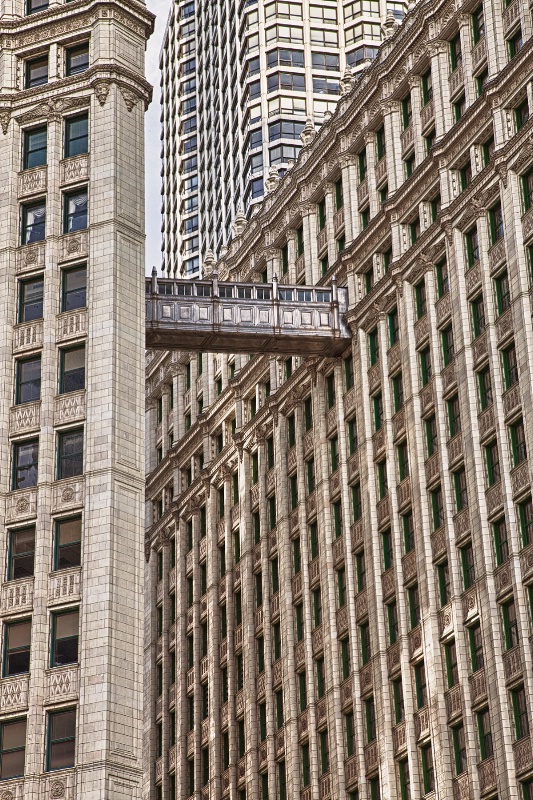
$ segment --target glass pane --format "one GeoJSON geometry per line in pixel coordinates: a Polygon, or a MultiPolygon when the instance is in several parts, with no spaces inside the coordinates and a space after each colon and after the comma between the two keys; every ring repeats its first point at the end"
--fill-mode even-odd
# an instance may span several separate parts
{"type": "Polygon", "coordinates": [[[68,121],[66,127],[65,157],[70,157],[88,152],[88,118],[85,114],[83,117],[77,117],[68,121]]]}
{"type": "Polygon", "coordinates": [[[37,469],[38,447],[38,442],[29,442],[31,443],[20,444],[16,446],[15,453],[15,488],[25,488],[37,485],[37,469]]]}
{"type": "Polygon", "coordinates": [[[67,58],[68,65],[67,72],[68,75],[73,75],[81,73],[88,68],[89,59],[88,46],[84,45],[84,46],[72,49],[68,51],[67,58]]]}
{"type": "Polygon", "coordinates": [[[7,626],[8,644],[7,643],[8,649],[14,649],[16,648],[30,645],[31,639],[31,621],[28,620],[23,622],[11,624],[7,626]]]}
{"type": "Polygon", "coordinates": [[[16,751],[2,754],[1,773],[1,779],[5,779],[20,776],[24,774],[25,750],[21,749],[16,751]]]}
{"type": "Polygon", "coordinates": [[[29,206],[24,207],[24,227],[22,240],[22,244],[25,244],[37,241],[42,241],[45,237],[45,230],[46,208],[45,202],[29,206]]]}
{"type": "Polygon", "coordinates": [[[28,528],[12,532],[11,547],[12,545],[12,554],[17,554],[26,553],[30,551],[33,552],[35,544],[35,528],[28,528]]]}
{"type": "Polygon", "coordinates": [[[56,639],[59,639],[71,636],[77,636],[79,628],[79,612],[77,609],[75,612],[57,615],[55,619],[56,625],[56,639]]]}
{"type": "Polygon", "coordinates": [[[26,322],[38,319],[42,319],[43,313],[43,300],[44,282],[42,278],[34,281],[23,283],[21,286],[21,309],[20,322],[26,322]]]}
{"type": "Polygon", "coordinates": [[[83,470],[83,431],[75,431],[60,435],[59,444],[59,473],[58,478],[72,477],[81,474],[83,470]]]}
{"type": "Polygon", "coordinates": [[[75,740],[53,743],[50,748],[50,759],[49,766],[50,770],[54,770],[71,767],[74,765],[75,748],[75,740]]]}
{"type": "Polygon", "coordinates": [[[24,169],[30,169],[46,164],[47,158],[47,128],[41,128],[26,133],[25,138],[24,169]]]}
{"type": "MultiPolygon", "coordinates": [[[[26,719],[23,719],[8,723],[4,723],[2,727],[2,748],[3,754],[7,750],[25,746],[26,734],[26,719]]],[[[8,777],[4,774],[1,774],[3,778],[8,777]]],[[[4,767],[4,762],[2,766],[4,767]]]]}
{"type": "Polygon", "coordinates": [[[64,272],[63,297],[63,304],[62,311],[68,311],[80,308],[86,307],[86,291],[87,271],[85,266],[77,269],[69,270],[64,272]]]}
{"type": "Polygon", "coordinates": [[[81,390],[85,388],[85,347],[81,347],[70,350],[63,351],[62,356],[62,368],[61,385],[60,389],[61,393],[67,393],[73,391],[81,390]]]}
{"type": "Polygon", "coordinates": [[[79,542],[81,539],[81,518],[77,518],[58,522],[57,526],[58,543],[62,545],[73,542],[79,542]]]}
{"type": "Polygon", "coordinates": [[[17,403],[24,403],[34,401],[40,399],[41,379],[41,357],[24,361],[18,363],[17,399],[17,403]]]}
{"type": "Polygon", "coordinates": [[[65,226],[65,233],[86,229],[87,227],[87,191],[83,191],[72,195],[65,196],[65,211],[66,215],[65,226]]]}
{"type": "Polygon", "coordinates": [[[60,739],[72,738],[75,736],[76,720],[76,713],[75,709],[70,709],[66,711],[57,713],[51,715],[51,740],[56,741],[60,739]]]}

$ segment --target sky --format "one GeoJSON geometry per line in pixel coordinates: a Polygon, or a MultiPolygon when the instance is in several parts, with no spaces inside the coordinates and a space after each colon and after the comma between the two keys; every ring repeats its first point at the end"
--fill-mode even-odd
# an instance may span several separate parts
{"type": "Polygon", "coordinates": [[[171,0],[148,0],[147,4],[150,11],[156,15],[155,31],[148,41],[146,55],[146,77],[153,87],[153,99],[145,116],[146,170],[146,274],[150,274],[152,267],[156,266],[159,272],[161,263],[161,234],[160,230],[161,220],[160,209],[161,201],[160,190],[161,184],[159,151],[160,153],[160,97],[159,54],[171,0]]]}

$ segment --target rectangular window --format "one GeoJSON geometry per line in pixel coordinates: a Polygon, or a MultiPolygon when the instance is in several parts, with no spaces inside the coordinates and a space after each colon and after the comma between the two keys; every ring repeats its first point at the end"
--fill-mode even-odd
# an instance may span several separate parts
{"type": "Polygon", "coordinates": [[[469,544],[460,549],[462,570],[463,576],[463,588],[465,591],[473,585],[475,581],[475,572],[474,553],[472,545],[469,544]]]}
{"type": "Polygon", "coordinates": [[[32,626],[31,619],[4,624],[4,646],[3,669],[3,677],[7,677],[22,674],[28,674],[30,667],[31,629],[32,626]]]}
{"type": "Polygon", "coordinates": [[[41,354],[29,358],[16,361],[16,385],[15,402],[17,405],[29,402],[40,400],[41,382],[41,354]]]}
{"type": "Polygon", "coordinates": [[[504,384],[505,391],[518,383],[518,367],[515,347],[514,343],[510,347],[502,351],[502,355],[504,384]]]}
{"type": "Polygon", "coordinates": [[[395,718],[396,725],[397,724],[405,719],[405,713],[402,681],[401,678],[393,681],[392,684],[395,718]]]}
{"type": "Polygon", "coordinates": [[[501,203],[499,203],[489,210],[489,219],[490,231],[491,245],[494,245],[498,241],[504,237],[503,214],[501,203]]]}
{"type": "Polygon", "coordinates": [[[459,679],[456,648],[455,641],[453,641],[448,643],[444,646],[446,667],[447,681],[448,688],[451,688],[459,683],[459,679]]]}
{"type": "Polygon", "coordinates": [[[408,598],[410,623],[411,629],[415,628],[420,622],[420,608],[419,589],[417,584],[407,589],[408,598]]]}
{"type": "Polygon", "coordinates": [[[461,427],[460,404],[458,395],[456,395],[447,402],[449,437],[452,438],[461,432],[461,427]]]}
{"type": "Polygon", "coordinates": [[[11,778],[20,777],[24,775],[25,764],[26,718],[21,719],[11,720],[0,723],[0,780],[5,780],[11,778]]]}
{"type": "Polygon", "coordinates": [[[324,696],[325,692],[325,681],[324,662],[324,658],[316,659],[316,668],[317,690],[317,696],[319,700],[324,696]]]}
{"type": "Polygon", "coordinates": [[[377,328],[375,328],[368,334],[369,352],[370,364],[373,365],[379,360],[379,334],[377,328]]]}
{"type": "Polygon", "coordinates": [[[531,497],[517,506],[520,528],[523,547],[525,547],[533,541],[533,506],[531,497]]]}
{"type": "Polygon", "coordinates": [[[23,137],[23,170],[32,169],[41,166],[46,165],[47,161],[47,126],[32,129],[24,132],[23,137]]]}
{"type": "Polygon", "coordinates": [[[362,514],[362,510],[361,489],[359,482],[352,487],[352,499],[353,521],[356,522],[361,518],[362,514]]]}
{"type": "Polygon", "coordinates": [[[375,708],[374,697],[364,701],[365,711],[366,733],[367,743],[373,742],[376,738],[376,723],[375,708]]]}
{"type": "Polygon", "coordinates": [[[56,477],[58,480],[77,476],[83,474],[83,428],[58,433],[57,462],[57,470],[56,477]]]}
{"type": "Polygon", "coordinates": [[[476,226],[465,234],[465,238],[467,259],[467,263],[469,268],[473,267],[479,260],[479,244],[477,228],[476,226]]]}
{"type": "Polygon", "coordinates": [[[46,214],[46,200],[40,200],[35,202],[22,205],[22,215],[21,244],[23,245],[45,240],[46,214]]]}
{"type": "Polygon", "coordinates": [[[500,469],[498,448],[497,441],[494,440],[484,447],[486,467],[487,483],[489,487],[500,480],[500,469]]]}
{"type": "Polygon", "coordinates": [[[450,325],[441,332],[442,349],[443,357],[443,365],[446,366],[451,363],[455,356],[453,332],[452,326],[450,325]]]}
{"type": "Polygon", "coordinates": [[[406,554],[415,548],[415,543],[414,520],[412,512],[409,512],[401,516],[404,541],[404,546],[406,554]]]}
{"type": "Polygon", "coordinates": [[[307,707],[307,692],[306,673],[304,672],[298,674],[299,692],[299,701],[300,711],[303,712],[307,707]]]}
{"type": "Polygon", "coordinates": [[[400,411],[404,404],[403,378],[401,372],[392,379],[393,398],[394,408],[394,414],[400,411]]]}
{"type": "Polygon", "coordinates": [[[305,398],[304,405],[305,431],[309,431],[313,425],[312,406],[312,397],[305,398]]]}
{"type": "Polygon", "coordinates": [[[75,391],[82,391],[85,387],[85,344],[75,348],[63,349],[60,352],[60,373],[59,394],[63,394],[75,391]]]}
{"type": "Polygon", "coordinates": [[[86,308],[87,269],[85,264],[68,269],[62,270],[62,296],[61,311],[64,312],[72,311],[77,309],[86,308]]]}
{"type": "Polygon", "coordinates": [[[13,445],[13,463],[12,490],[29,488],[37,485],[38,477],[38,455],[39,445],[38,438],[21,442],[18,442],[13,445]]]}
{"type": "Polygon", "coordinates": [[[363,666],[369,662],[371,655],[370,628],[368,621],[367,623],[362,623],[359,627],[360,632],[361,654],[361,659],[363,666]]]}
{"type": "Polygon", "coordinates": [[[478,373],[478,391],[480,410],[481,411],[485,410],[493,402],[492,393],[491,378],[489,368],[486,369],[478,373]]]}
{"type": "Polygon", "coordinates": [[[374,429],[376,433],[378,431],[382,428],[384,419],[383,416],[383,398],[381,393],[380,393],[373,397],[374,415],[374,429]]]}
{"type": "Polygon", "coordinates": [[[357,588],[358,592],[362,591],[366,586],[366,569],[365,562],[364,553],[356,553],[356,566],[357,588]]]}
{"type": "Polygon", "coordinates": [[[497,313],[499,317],[510,308],[511,301],[508,274],[506,270],[500,275],[494,279],[494,283],[496,299],[497,313]]]}
{"type": "Polygon", "coordinates": [[[464,468],[463,468],[453,473],[453,477],[455,494],[456,511],[459,512],[468,506],[468,496],[467,489],[466,472],[464,468]]]}
{"type": "Polygon", "coordinates": [[[432,370],[430,348],[428,347],[419,352],[422,387],[423,386],[426,386],[432,378],[432,370]]]}
{"type": "Polygon", "coordinates": [[[332,408],[335,403],[335,377],[333,373],[332,373],[326,377],[326,382],[327,404],[328,408],[332,408]]]}
{"type": "Polygon", "coordinates": [[[464,729],[464,725],[461,723],[452,729],[452,739],[454,755],[455,769],[456,775],[459,775],[466,771],[467,766],[466,747],[464,729]]]}
{"type": "Polygon", "coordinates": [[[34,573],[35,543],[35,526],[9,531],[9,548],[7,578],[9,580],[15,580],[23,578],[32,577],[34,573]]]}
{"type": "Polygon", "coordinates": [[[387,612],[388,632],[390,645],[394,644],[398,638],[399,629],[397,607],[396,600],[386,605],[387,612]]]}
{"type": "Polygon", "coordinates": [[[419,709],[427,705],[427,686],[424,661],[419,663],[414,666],[415,682],[415,688],[417,708],[419,709]]]}
{"type": "Polygon", "coordinates": [[[83,114],[67,118],[65,122],[65,132],[64,155],[65,158],[73,157],[88,152],[88,114],[83,114]]]}
{"type": "Polygon", "coordinates": [[[424,793],[427,794],[434,791],[435,787],[434,764],[433,766],[432,747],[430,743],[420,748],[422,769],[424,793]]]}
{"type": "Polygon", "coordinates": [[[416,313],[417,319],[421,319],[427,312],[427,304],[426,293],[425,280],[423,280],[415,286],[415,299],[416,313]]]}
{"type": "Polygon", "coordinates": [[[480,335],[485,329],[485,315],[483,295],[481,294],[473,300],[470,305],[471,309],[472,325],[473,336],[476,337],[480,335]]]}
{"type": "Polygon", "coordinates": [[[75,756],[76,714],[76,709],[68,709],[55,712],[49,712],[48,717],[47,762],[46,766],[48,771],[70,768],[74,766],[75,756]]]}
{"type": "Polygon", "coordinates": [[[484,667],[484,660],[482,639],[481,628],[479,622],[468,630],[471,660],[472,671],[475,672],[484,667]]]}
{"type": "Polygon", "coordinates": [[[393,309],[388,315],[389,331],[389,341],[391,347],[399,341],[400,336],[400,332],[399,317],[397,309],[393,309]]]}
{"type": "Polygon", "coordinates": [[[377,464],[378,489],[379,499],[383,499],[387,495],[388,489],[387,462],[384,460],[377,464]]]}
{"type": "Polygon", "coordinates": [[[48,55],[26,61],[25,68],[25,87],[26,89],[48,84],[48,55]]]}
{"type": "Polygon", "coordinates": [[[43,315],[43,295],[44,285],[43,276],[19,283],[19,305],[18,322],[21,323],[35,320],[42,319],[43,315]]]}
{"type": "Polygon", "coordinates": [[[87,70],[89,66],[89,45],[87,43],[66,49],[66,68],[65,70],[66,76],[71,76],[79,74],[87,70]]]}
{"type": "Polygon", "coordinates": [[[88,190],[85,188],[73,192],[65,193],[63,199],[63,210],[64,214],[63,221],[63,233],[67,234],[73,232],[86,229],[88,225],[88,190]]]}
{"type": "Polygon", "coordinates": [[[476,714],[481,758],[482,761],[493,756],[493,747],[489,710],[487,708],[476,714]]]}
{"type": "Polygon", "coordinates": [[[523,685],[511,691],[512,704],[513,710],[516,741],[526,737],[529,733],[529,724],[526,695],[523,685]]]}
{"type": "Polygon", "coordinates": [[[447,263],[446,263],[445,259],[436,265],[437,291],[439,299],[449,292],[449,279],[447,263]]]}
{"type": "Polygon", "coordinates": [[[398,477],[400,482],[406,479],[409,475],[409,469],[408,446],[406,441],[397,446],[398,473],[398,477]]]}
{"type": "Polygon", "coordinates": [[[430,493],[432,510],[433,524],[433,530],[435,531],[444,525],[444,510],[442,492],[442,490],[440,486],[430,493]]]}
{"type": "Polygon", "coordinates": [[[518,624],[514,599],[512,599],[501,605],[504,632],[505,646],[507,650],[511,649],[517,645],[519,640],[518,624]]]}
{"type": "Polygon", "coordinates": [[[81,544],[82,522],[81,515],[70,519],[58,520],[55,523],[54,550],[54,570],[60,570],[80,566],[81,562],[81,544]]]}
{"type": "Polygon", "coordinates": [[[51,645],[50,666],[55,667],[78,662],[79,618],[79,608],[65,612],[52,613],[52,634],[51,645]]]}
{"type": "Polygon", "coordinates": [[[441,607],[445,606],[450,601],[451,591],[449,567],[448,560],[436,566],[437,568],[437,573],[439,593],[439,598],[441,607]]]}
{"type": "Polygon", "coordinates": [[[512,466],[515,467],[524,462],[527,458],[527,454],[526,445],[524,424],[522,419],[518,419],[520,420],[509,426],[509,430],[511,446],[512,462],[512,466]]]}

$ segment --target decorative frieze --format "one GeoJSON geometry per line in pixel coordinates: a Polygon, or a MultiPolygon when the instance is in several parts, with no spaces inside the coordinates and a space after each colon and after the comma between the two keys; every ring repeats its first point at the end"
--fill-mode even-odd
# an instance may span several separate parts
{"type": "Polygon", "coordinates": [[[88,180],[89,174],[89,158],[88,154],[84,154],[62,160],[60,163],[60,181],[61,185],[88,180]]]}
{"type": "Polygon", "coordinates": [[[54,425],[59,426],[67,423],[81,421],[85,418],[86,410],[85,411],[86,395],[84,390],[79,392],[73,392],[56,397],[54,401],[54,425]]]}
{"type": "Polygon", "coordinates": [[[70,665],[63,667],[57,667],[46,670],[46,703],[57,703],[77,699],[79,688],[79,667],[70,665]]]}
{"type": "Polygon", "coordinates": [[[21,172],[18,177],[18,195],[19,199],[25,198],[31,195],[45,193],[47,186],[47,167],[44,166],[21,172]]]}
{"type": "Polygon", "coordinates": [[[25,403],[10,409],[9,422],[9,432],[10,436],[16,436],[38,430],[40,426],[40,414],[41,404],[38,400],[37,402],[25,403]]]}
{"type": "Polygon", "coordinates": [[[57,322],[57,330],[56,334],[58,343],[62,343],[82,337],[86,336],[87,332],[87,313],[85,310],[68,312],[58,315],[57,322]]]}
{"type": "Polygon", "coordinates": [[[33,603],[33,599],[34,581],[32,577],[27,579],[14,581],[3,584],[1,594],[1,610],[2,614],[12,614],[32,609],[33,603]]]}
{"type": "Polygon", "coordinates": [[[81,568],[73,568],[50,573],[49,577],[48,600],[49,605],[62,603],[79,601],[81,596],[81,568]]]}
{"type": "Polygon", "coordinates": [[[35,321],[14,326],[13,331],[13,353],[18,354],[25,351],[38,349],[43,345],[43,325],[42,321],[35,321]]]}
{"type": "Polygon", "coordinates": [[[31,489],[20,490],[10,493],[7,498],[6,507],[6,521],[9,523],[21,522],[25,520],[36,516],[37,510],[37,488],[31,489]]]}
{"type": "Polygon", "coordinates": [[[0,712],[7,714],[22,711],[28,709],[28,697],[29,675],[21,675],[19,676],[3,678],[0,683],[0,712]]]}

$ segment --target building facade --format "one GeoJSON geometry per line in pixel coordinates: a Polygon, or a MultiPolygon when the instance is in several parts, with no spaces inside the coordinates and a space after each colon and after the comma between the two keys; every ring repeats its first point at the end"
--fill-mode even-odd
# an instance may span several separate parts
{"type": "Polygon", "coordinates": [[[153,26],[153,17],[140,2],[7,0],[0,5],[0,340],[0,471],[2,672],[0,682],[0,797],[4,800],[59,798],[92,800],[141,798],[142,770],[142,511],[144,483],[139,425],[143,402],[144,143],[143,118],[152,90],[144,79],[144,46],[153,26]]]}
{"type": "Polygon", "coordinates": [[[283,173],[289,164],[296,159],[302,145],[300,136],[308,117],[319,126],[336,107],[346,69],[357,71],[375,57],[388,14],[391,27],[403,17],[407,4],[404,0],[368,0],[356,2],[341,0],[299,0],[295,2],[274,2],[236,3],[231,0],[181,0],[172,4],[161,54],[162,156],[163,269],[170,275],[195,277],[209,250],[218,255],[232,237],[232,223],[239,212],[249,216],[252,208],[264,196],[271,171],[283,173]]]}
{"type": "Polygon", "coordinates": [[[147,359],[146,702],[146,797],[274,800],[422,798],[529,800],[533,797],[532,710],[533,513],[531,495],[533,439],[532,374],[533,161],[531,9],[526,1],[451,4],[445,0],[417,6],[338,106],[246,227],[242,225],[217,268],[218,279],[296,284],[347,285],[352,343],[341,359],[306,358],[305,341],[293,357],[150,352],[147,359]]]}

